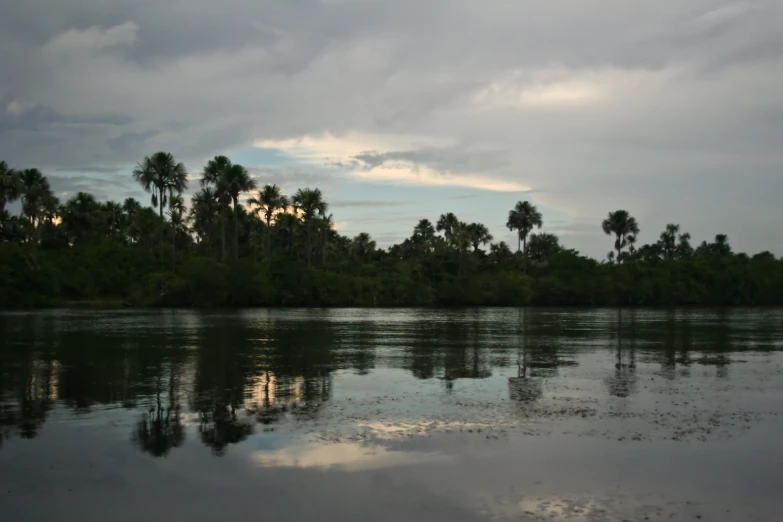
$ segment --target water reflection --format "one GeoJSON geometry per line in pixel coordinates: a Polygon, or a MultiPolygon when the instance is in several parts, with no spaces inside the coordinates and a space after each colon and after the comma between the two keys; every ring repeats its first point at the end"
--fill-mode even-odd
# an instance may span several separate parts
{"type": "Polygon", "coordinates": [[[638,366],[646,365],[668,380],[687,379],[693,364],[715,369],[715,378],[726,379],[738,351],[780,350],[781,311],[509,310],[385,310],[291,310],[206,313],[185,311],[0,313],[0,446],[11,437],[32,438],[46,428],[46,418],[59,408],[72,416],[97,415],[106,408],[124,409],[133,417],[130,439],[141,452],[160,458],[186,443],[189,424],[196,439],[218,455],[257,432],[273,431],[280,423],[317,420],[329,406],[341,375],[360,376],[372,387],[374,369],[397,369],[423,381],[442,382],[441,392],[452,393],[470,380],[506,379],[509,399],[521,403],[542,399],[547,380],[567,378],[567,373],[588,361],[606,361],[602,378],[607,395],[623,400],[639,392],[638,366]]]}

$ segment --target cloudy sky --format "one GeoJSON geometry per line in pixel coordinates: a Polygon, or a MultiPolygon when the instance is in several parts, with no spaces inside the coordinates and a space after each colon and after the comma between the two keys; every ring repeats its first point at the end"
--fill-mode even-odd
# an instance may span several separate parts
{"type": "Polygon", "coordinates": [[[519,0],[193,0],[4,0],[0,27],[0,157],[16,168],[36,166],[47,174],[62,197],[86,189],[101,198],[147,197],[131,182],[129,172],[143,156],[165,149],[185,163],[195,180],[207,158],[223,153],[248,167],[261,182],[276,182],[290,192],[307,185],[322,188],[341,232],[351,235],[367,230],[384,246],[408,236],[417,219],[453,210],[462,220],[484,222],[498,239],[514,240],[504,226],[508,209],[521,199],[531,200],[544,213],[545,229],[560,235],[564,243],[599,258],[613,247],[599,226],[607,211],[625,207],[639,219],[642,242],[653,241],[667,222],[678,222],[699,242],[723,231],[737,250],[783,252],[783,4],[780,0],[736,1],[692,0],[561,0],[550,2],[519,0]]]}

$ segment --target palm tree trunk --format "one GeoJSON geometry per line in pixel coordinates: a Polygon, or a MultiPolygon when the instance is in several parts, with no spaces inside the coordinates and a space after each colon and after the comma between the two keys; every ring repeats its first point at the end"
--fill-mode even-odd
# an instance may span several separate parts
{"type": "Polygon", "coordinates": [[[226,261],[226,256],[225,233],[225,213],[222,213],[220,220],[221,222],[221,261],[224,262],[226,261]]]}
{"type": "Polygon", "coordinates": [[[521,250],[521,234],[518,234],[518,254],[521,250]]]}
{"type": "Polygon", "coordinates": [[[269,258],[271,242],[271,215],[267,215],[266,223],[267,227],[266,236],[267,234],[266,241],[266,246],[264,254],[264,257],[269,258]]]}
{"type": "Polygon", "coordinates": [[[622,248],[621,235],[617,233],[617,244],[616,242],[617,248],[617,263],[620,264],[621,262],[621,252],[622,248]]]}
{"type": "Polygon", "coordinates": [[[234,199],[234,214],[233,218],[234,224],[234,252],[235,258],[238,258],[238,253],[239,255],[238,248],[238,203],[237,199],[234,199]]]}
{"type": "Polygon", "coordinates": [[[524,272],[527,273],[528,269],[528,253],[526,245],[526,235],[524,238],[524,272]]]}
{"type": "Polygon", "coordinates": [[[165,222],[163,216],[163,200],[164,190],[160,188],[159,207],[159,215],[161,219],[160,228],[159,240],[160,248],[160,258],[161,266],[163,266],[164,250],[164,228],[165,222]]]}
{"type": "Polygon", "coordinates": [[[173,247],[172,266],[172,270],[176,272],[176,229],[173,225],[173,242],[172,240],[173,247]]]}
{"type": "Polygon", "coordinates": [[[306,251],[307,261],[307,265],[309,266],[311,262],[311,228],[309,224],[308,225],[307,238],[306,242],[306,246],[307,252],[306,251]]]}

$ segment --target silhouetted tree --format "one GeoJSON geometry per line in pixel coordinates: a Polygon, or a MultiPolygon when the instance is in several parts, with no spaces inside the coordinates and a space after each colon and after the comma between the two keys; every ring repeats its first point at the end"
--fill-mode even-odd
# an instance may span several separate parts
{"type": "Polygon", "coordinates": [[[608,216],[602,223],[602,228],[606,235],[616,235],[615,248],[617,252],[616,258],[618,262],[622,262],[622,250],[627,244],[627,237],[630,235],[638,235],[639,229],[637,222],[626,210],[618,210],[613,212],[609,212],[608,216]]]}

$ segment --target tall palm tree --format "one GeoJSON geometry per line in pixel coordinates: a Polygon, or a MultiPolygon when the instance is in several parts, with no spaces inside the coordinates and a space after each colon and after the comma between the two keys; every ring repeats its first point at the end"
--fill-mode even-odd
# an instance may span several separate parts
{"type": "Polygon", "coordinates": [[[225,186],[227,191],[233,203],[234,246],[234,251],[235,257],[239,257],[238,243],[239,219],[239,197],[241,193],[251,191],[256,188],[256,184],[245,167],[238,164],[234,164],[226,171],[225,186]]]}
{"type": "Polygon", "coordinates": [[[15,201],[22,195],[23,189],[22,181],[19,174],[8,166],[5,161],[0,161],[0,212],[4,211],[6,204],[15,201]]]}
{"type": "Polygon", "coordinates": [[[667,224],[665,230],[661,233],[659,243],[664,253],[665,258],[669,260],[673,259],[675,255],[677,243],[677,237],[680,227],[678,224],[667,224]]]}
{"type": "MultiPolygon", "coordinates": [[[[524,249],[525,261],[527,261],[527,238],[530,232],[536,227],[540,229],[543,226],[542,215],[535,206],[526,201],[519,201],[509,213],[506,226],[511,230],[516,230],[518,237],[518,253],[523,243],[525,248],[524,249]]],[[[525,262],[525,270],[527,270],[527,262],[525,262]]]]}
{"type": "Polygon", "coordinates": [[[331,238],[334,234],[334,223],[332,214],[316,216],[313,223],[316,232],[319,245],[321,252],[321,262],[326,263],[327,247],[331,238]]]}
{"type": "Polygon", "coordinates": [[[226,213],[231,199],[228,189],[226,181],[229,171],[233,165],[228,157],[220,155],[215,157],[207,163],[202,172],[201,186],[213,189],[215,195],[220,206],[220,210],[219,214],[221,227],[221,258],[224,262],[226,257],[225,236],[226,213]]]}
{"type": "MultiPolygon", "coordinates": [[[[219,155],[208,162],[203,171],[201,181],[202,187],[213,187],[219,201],[227,207],[230,201],[233,205],[234,245],[234,253],[238,258],[238,232],[239,228],[238,219],[239,205],[238,200],[241,193],[255,189],[256,184],[244,167],[238,164],[233,164],[227,156],[219,155]]],[[[225,217],[221,220],[222,248],[222,256],[225,261],[225,217]]]]}
{"type": "Polygon", "coordinates": [[[298,190],[292,199],[293,206],[297,211],[301,212],[303,222],[306,229],[306,245],[307,251],[306,255],[309,266],[311,257],[311,242],[314,222],[316,217],[324,216],[328,208],[328,204],[324,201],[320,189],[313,189],[306,188],[298,190]]]}
{"type": "Polygon", "coordinates": [[[300,222],[296,216],[290,213],[282,213],[276,218],[274,228],[275,226],[276,235],[282,236],[282,240],[285,245],[286,251],[289,252],[292,250],[300,222]]]}
{"type": "Polygon", "coordinates": [[[458,222],[457,226],[452,232],[452,237],[451,239],[453,247],[457,250],[459,265],[459,272],[462,273],[464,258],[464,254],[470,249],[472,238],[468,224],[463,222],[458,222]]]}
{"type": "Polygon", "coordinates": [[[35,226],[42,211],[43,200],[51,191],[47,178],[37,169],[26,169],[20,172],[20,178],[22,185],[22,211],[29,221],[35,226]]]}
{"type": "Polygon", "coordinates": [[[266,233],[266,247],[268,251],[271,244],[271,221],[275,214],[279,212],[285,212],[289,205],[289,201],[287,197],[275,183],[271,185],[267,184],[260,190],[255,198],[251,198],[248,202],[249,205],[256,207],[256,212],[263,213],[265,223],[267,228],[266,233]]]}
{"type": "Polygon", "coordinates": [[[123,206],[113,201],[108,201],[102,205],[101,211],[105,220],[107,231],[109,235],[124,242],[126,238],[126,231],[128,219],[124,212],[123,206]]]}
{"type": "Polygon", "coordinates": [[[170,196],[183,192],[187,187],[187,172],[183,163],[176,162],[172,154],[165,152],[157,152],[151,156],[145,157],[143,161],[137,165],[133,172],[134,180],[141,185],[146,192],[150,192],[152,205],[159,208],[159,216],[163,218],[164,209],[170,196]]]}
{"type": "Polygon", "coordinates": [[[214,189],[210,187],[205,187],[198,193],[193,196],[192,201],[189,219],[193,224],[193,228],[201,242],[202,241],[211,241],[214,230],[216,221],[222,221],[220,216],[222,207],[218,195],[214,189]]]}
{"type": "MultiPolygon", "coordinates": [[[[159,216],[163,221],[163,210],[169,198],[175,194],[179,194],[185,190],[188,184],[186,168],[182,162],[176,162],[172,154],[165,152],[157,152],[151,156],[147,156],[133,171],[133,177],[143,188],[147,192],[151,193],[151,204],[159,209],[159,216]]],[[[161,263],[163,254],[163,237],[164,227],[161,225],[159,238],[161,251],[161,263]]]]}
{"type": "Polygon", "coordinates": [[[184,223],[183,217],[186,211],[184,200],[180,195],[174,195],[169,198],[169,211],[172,228],[172,239],[173,253],[172,262],[175,267],[176,261],[176,243],[177,235],[182,228],[184,223]]]}
{"type": "Polygon", "coordinates": [[[480,223],[470,223],[466,228],[470,236],[470,240],[475,252],[478,252],[479,246],[482,244],[486,244],[492,241],[493,237],[490,233],[486,226],[480,223]]]}
{"type": "Polygon", "coordinates": [[[431,252],[434,248],[436,236],[436,229],[428,219],[421,219],[414,228],[411,238],[411,242],[414,246],[415,250],[420,254],[431,252]]]}
{"type": "Polygon", "coordinates": [[[53,195],[47,178],[37,169],[25,169],[20,174],[20,178],[22,185],[22,212],[30,224],[33,234],[36,238],[39,225],[46,220],[50,221],[54,219],[59,205],[58,199],[53,195]]]}
{"type": "Polygon", "coordinates": [[[444,233],[444,237],[450,245],[454,246],[454,238],[459,228],[460,223],[457,217],[452,212],[440,216],[436,224],[436,230],[444,233]]]}
{"type": "Polygon", "coordinates": [[[622,261],[622,249],[627,243],[627,238],[630,234],[636,236],[639,232],[639,228],[635,218],[630,215],[626,210],[618,210],[613,212],[609,212],[608,216],[602,223],[602,228],[606,235],[615,234],[616,238],[615,245],[615,249],[618,253],[615,257],[618,263],[622,261]]]}

